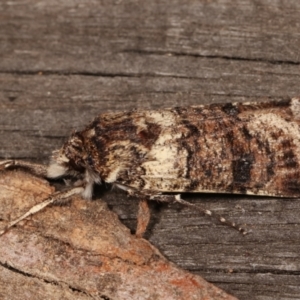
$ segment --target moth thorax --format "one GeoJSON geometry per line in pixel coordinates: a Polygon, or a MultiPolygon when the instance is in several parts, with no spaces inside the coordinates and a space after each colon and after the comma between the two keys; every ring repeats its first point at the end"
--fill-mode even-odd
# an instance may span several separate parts
{"type": "Polygon", "coordinates": [[[86,153],[84,146],[84,142],[83,137],[79,134],[81,133],[74,133],[71,137],[65,144],[62,149],[62,155],[66,157],[68,160],[67,164],[69,168],[81,173],[84,172],[86,165],[85,160],[87,156],[86,153]]]}

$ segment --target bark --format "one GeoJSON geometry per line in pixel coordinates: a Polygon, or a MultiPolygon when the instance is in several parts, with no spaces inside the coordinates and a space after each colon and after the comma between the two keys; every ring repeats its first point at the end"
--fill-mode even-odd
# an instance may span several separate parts
{"type": "MultiPolygon", "coordinates": [[[[48,207],[19,224],[0,237],[0,291],[1,299],[95,299],[232,299],[236,299],[199,277],[180,269],[163,257],[161,253],[145,239],[135,237],[119,220],[117,216],[100,199],[93,202],[73,197],[67,205],[48,207]]],[[[1,192],[0,196],[1,226],[5,225],[7,221],[25,212],[45,198],[53,193],[53,188],[45,181],[20,171],[9,171],[0,173],[1,192]]]]}

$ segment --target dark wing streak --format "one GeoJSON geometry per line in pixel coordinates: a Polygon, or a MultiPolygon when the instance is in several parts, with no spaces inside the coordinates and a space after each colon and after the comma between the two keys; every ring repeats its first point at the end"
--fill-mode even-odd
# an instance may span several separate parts
{"type": "MultiPolygon", "coordinates": [[[[300,197],[297,195],[293,196],[293,195],[278,194],[278,190],[273,189],[269,189],[263,193],[256,192],[256,188],[253,192],[253,189],[249,188],[246,189],[246,192],[241,192],[237,190],[232,190],[228,191],[219,189],[217,190],[211,190],[201,189],[201,187],[198,188],[200,189],[196,190],[177,189],[173,191],[167,190],[168,191],[160,190],[152,190],[154,189],[146,190],[143,189],[139,190],[140,195],[141,194],[150,195],[155,195],[174,194],[183,193],[190,194],[226,194],[241,195],[266,197],[270,197],[291,198],[296,199],[300,197]]],[[[126,185],[122,182],[118,182],[118,181],[113,184],[129,187],[128,188],[128,190],[133,189],[133,190],[137,190],[136,188],[129,185],[126,185]]],[[[163,180],[163,178],[156,177],[159,179],[157,180],[163,180]]],[[[181,181],[180,180],[176,179],[177,183],[181,181]]]]}

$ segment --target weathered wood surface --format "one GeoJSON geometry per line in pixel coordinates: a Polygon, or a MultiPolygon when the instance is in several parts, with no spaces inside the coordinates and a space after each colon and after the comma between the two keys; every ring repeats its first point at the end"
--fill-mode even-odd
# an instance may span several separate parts
{"type": "MultiPolygon", "coordinates": [[[[300,71],[299,47],[300,5],[298,1],[173,1],[148,2],[140,1],[109,1],[102,3],[98,1],[26,1],[0,1],[0,158],[24,158],[45,162],[53,149],[58,148],[72,130],[81,128],[97,114],[109,110],[126,110],[138,107],[152,108],[203,103],[276,99],[300,95],[299,75],[300,71]]],[[[146,238],[176,265],[199,275],[240,299],[299,299],[300,295],[300,201],[285,199],[214,195],[195,195],[185,197],[219,213],[252,229],[252,234],[245,237],[189,210],[176,206],[153,205],[154,214],[146,238]]],[[[127,198],[123,192],[113,191],[101,196],[133,232],[135,226],[137,201],[127,198]]]]}

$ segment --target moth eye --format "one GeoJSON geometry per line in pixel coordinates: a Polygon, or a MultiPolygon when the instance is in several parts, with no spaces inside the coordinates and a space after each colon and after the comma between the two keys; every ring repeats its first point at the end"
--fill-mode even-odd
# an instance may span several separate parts
{"type": "Polygon", "coordinates": [[[94,163],[94,161],[92,157],[90,155],[87,159],[87,161],[89,165],[93,165],[94,163]]]}
{"type": "Polygon", "coordinates": [[[69,168],[76,171],[80,173],[83,173],[85,170],[84,164],[82,160],[78,160],[75,162],[74,160],[70,160],[69,165],[68,163],[69,168]]]}

